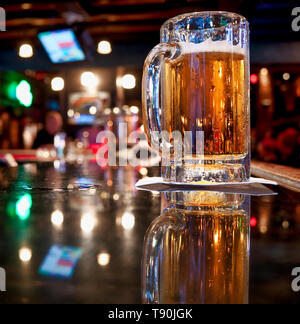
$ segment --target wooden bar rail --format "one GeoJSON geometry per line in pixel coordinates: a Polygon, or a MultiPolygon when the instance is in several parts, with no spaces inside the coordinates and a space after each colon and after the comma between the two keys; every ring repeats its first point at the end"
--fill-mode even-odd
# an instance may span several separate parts
{"type": "Polygon", "coordinates": [[[300,192],[300,168],[296,168],[269,163],[257,161],[251,161],[251,171],[252,175],[275,181],[280,185],[294,191],[300,192]]]}

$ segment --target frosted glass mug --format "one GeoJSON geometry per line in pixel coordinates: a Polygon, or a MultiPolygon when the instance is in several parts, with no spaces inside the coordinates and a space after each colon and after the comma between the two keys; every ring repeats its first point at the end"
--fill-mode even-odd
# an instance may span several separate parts
{"type": "Polygon", "coordinates": [[[161,43],[152,50],[145,61],[143,79],[143,115],[145,129],[150,145],[160,151],[162,156],[162,175],[164,180],[188,183],[196,183],[205,181],[214,182],[237,182],[248,181],[250,177],[250,148],[249,67],[249,28],[247,20],[243,17],[237,14],[225,12],[199,12],[179,16],[169,20],[161,27],[161,43]]]}

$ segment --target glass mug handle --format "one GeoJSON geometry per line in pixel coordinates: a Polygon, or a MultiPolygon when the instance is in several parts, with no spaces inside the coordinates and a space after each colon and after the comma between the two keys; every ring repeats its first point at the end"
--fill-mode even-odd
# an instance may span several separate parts
{"type": "Polygon", "coordinates": [[[160,136],[157,134],[161,132],[160,107],[160,82],[161,66],[165,59],[172,60],[180,56],[181,49],[178,43],[161,43],[154,48],[149,54],[145,62],[142,85],[142,92],[143,114],[145,132],[148,138],[149,144],[159,145],[159,140],[160,136]]]}

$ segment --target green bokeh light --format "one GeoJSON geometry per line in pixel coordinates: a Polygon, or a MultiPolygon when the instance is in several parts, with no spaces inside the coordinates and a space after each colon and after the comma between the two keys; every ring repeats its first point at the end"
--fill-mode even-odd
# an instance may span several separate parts
{"type": "Polygon", "coordinates": [[[26,107],[30,107],[32,103],[33,99],[33,96],[31,92],[31,88],[30,83],[25,80],[23,80],[17,85],[16,90],[16,97],[20,103],[26,107]]]}
{"type": "Polygon", "coordinates": [[[32,206],[32,198],[30,194],[25,194],[17,201],[16,206],[16,213],[18,217],[22,220],[25,220],[29,218],[30,214],[30,210],[32,206]]]}
{"type": "Polygon", "coordinates": [[[16,88],[18,84],[17,82],[11,82],[7,87],[7,94],[9,98],[15,100],[16,98],[16,88]]]}

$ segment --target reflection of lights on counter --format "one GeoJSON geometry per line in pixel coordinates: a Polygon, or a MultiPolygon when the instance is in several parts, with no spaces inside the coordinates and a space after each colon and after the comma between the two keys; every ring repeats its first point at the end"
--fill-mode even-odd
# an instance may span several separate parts
{"type": "Polygon", "coordinates": [[[63,213],[59,210],[57,210],[53,212],[51,216],[51,223],[56,226],[60,227],[63,223],[64,221],[64,217],[63,213]]]}
{"type": "Polygon", "coordinates": [[[18,217],[22,220],[25,220],[29,218],[30,216],[30,212],[32,205],[32,198],[30,194],[25,194],[17,201],[16,206],[16,213],[18,217]]]}
{"type": "Polygon", "coordinates": [[[28,173],[35,176],[37,173],[37,171],[38,169],[36,164],[29,163],[25,163],[23,166],[27,173],[28,173]]]}
{"type": "Polygon", "coordinates": [[[81,219],[81,228],[83,232],[87,233],[91,233],[93,230],[95,226],[96,222],[96,220],[94,216],[90,214],[84,214],[81,219]]]}
{"type": "Polygon", "coordinates": [[[128,212],[125,212],[122,217],[121,224],[124,229],[129,230],[133,229],[135,225],[135,218],[133,214],[128,212]]]}
{"type": "Polygon", "coordinates": [[[102,266],[107,266],[110,262],[110,258],[111,258],[110,254],[106,253],[100,253],[99,255],[98,253],[97,260],[99,265],[102,266]]]}
{"type": "Polygon", "coordinates": [[[31,260],[32,256],[32,250],[28,248],[24,247],[19,250],[19,258],[22,262],[27,263],[31,260]]]}

